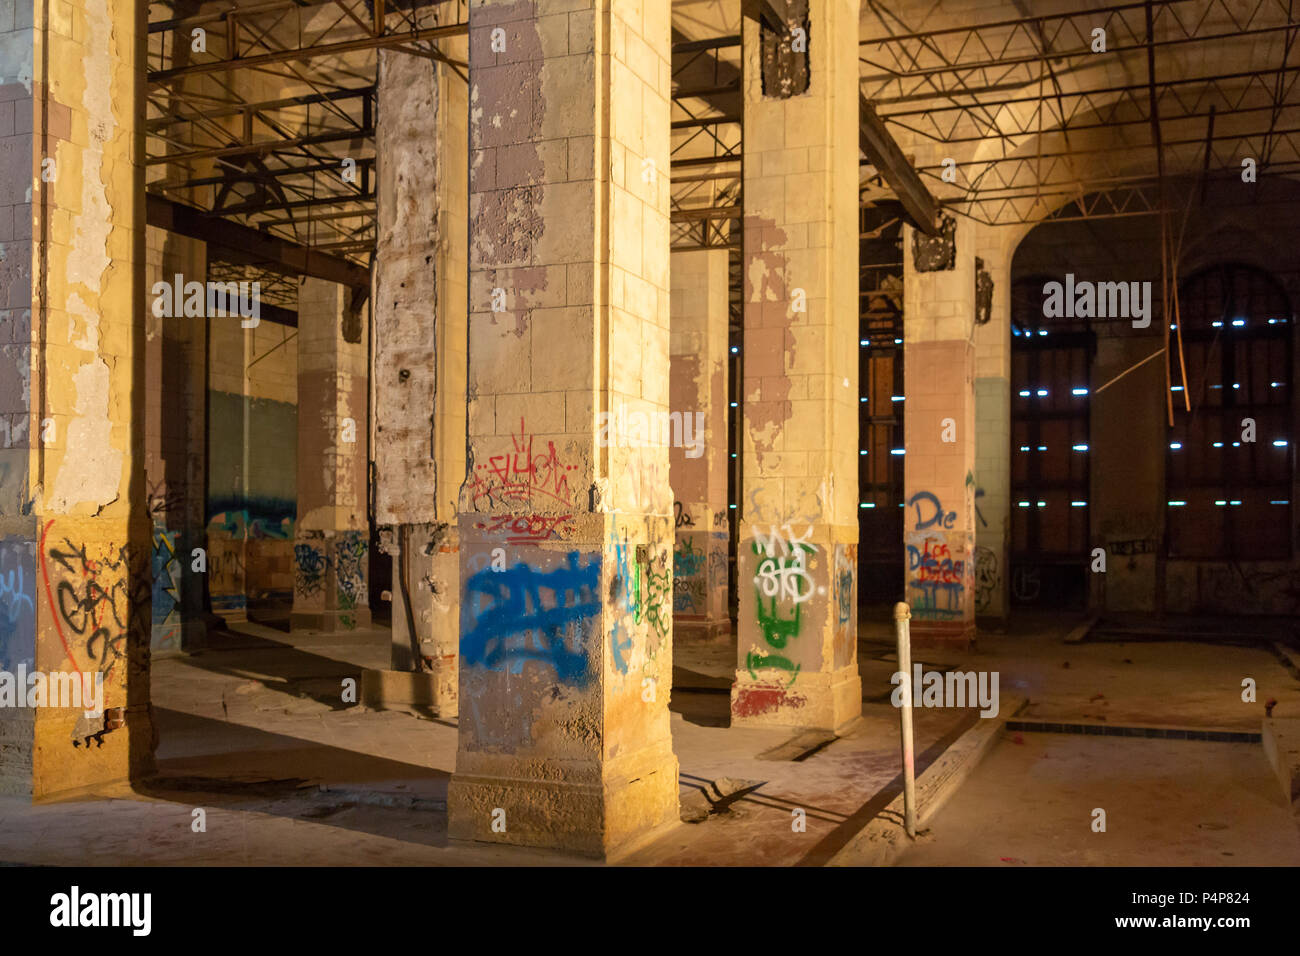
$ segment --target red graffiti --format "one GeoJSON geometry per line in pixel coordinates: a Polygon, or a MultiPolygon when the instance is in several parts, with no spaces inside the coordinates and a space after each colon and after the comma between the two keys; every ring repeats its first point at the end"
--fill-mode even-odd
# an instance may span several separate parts
{"type": "Polygon", "coordinates": [[[920,552],[917,552],[914,546],[909,546],[909,563],[917,581],[944,584],[963,584],[964,560],[953,560],[948,546],[933,539],[926,539],[920,552]]]}
{"type": "Polygon", "coordinates": [[[571,519],[573,515],[498,515],[476,523],[475,527],[490,534],[502,533],[506,535],[505,542],[509,544],[522,544],[539,542],[551,538],[557,530],[563,530],[560,526],[571,519]]]}
{"type": "Polygon", "coordinates": [[[566,506],[572,505],[572,493],[567,482],[567,472],[576,469],[577,465],[565,465],[560,462],[554,443],[548,440],[546,450],[534,453],[534,438],[526,433],[524,421],[521,417],[519,435],[512,435],[513,453],[491,456],[486,464],[477,464],[470,485],[475,508],[484,497],[490,505],[496,502],[531,502],[535,496],[549,498],[566,506]]]}
{"type": "Polygon", "coordinates": [[[745,687],[738,689],[733,706],[733,715],[739,717],[754,717],[773,712],[783,707],[803,707],[807,698],[789,693],[784,689],[763,687],[745,687]]]}

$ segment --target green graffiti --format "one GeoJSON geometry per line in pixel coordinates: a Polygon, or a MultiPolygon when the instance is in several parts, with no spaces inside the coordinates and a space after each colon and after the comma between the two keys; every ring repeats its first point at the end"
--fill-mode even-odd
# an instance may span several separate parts
{"type": "Polygon", "coordinates": [[[782,655],[762,655],[750,650],[747,656],[746,665],[752,678],[757,680],[758,676],[756,671],[761,668],[775,668],[790,671],[792,675],[787,687],[793,686],[801,667],[782,655]]]}
{"type": "MultiPolygon", "coordinates": [[[[790,638],[799,636],[801,629],[801,606],[796,604],[793,618],[781,618],[776,612],[776,597],[772,598],[766,605],[761,594],[756,592],[757,619],[762,631],[765,642],[770,646],[779,650],[785,647],[790,638]]],[[[797,677],[800,667],[783,655],[765,654],[760,655],[752,651],[747,655],[747,666],[752,676],[757,679],[756,669],[760,667],[770,667],[792,671],[791,686],[797,677]]]]}

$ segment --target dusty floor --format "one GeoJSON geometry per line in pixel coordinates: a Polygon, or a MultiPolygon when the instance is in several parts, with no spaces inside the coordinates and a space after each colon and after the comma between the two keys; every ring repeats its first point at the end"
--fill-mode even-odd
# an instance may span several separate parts
{"type": "Polygon", "coordinates": [[[896,864],[908,866],[1013,866],[1094,865],[1117,866],[1300,866],[1300,833],[1259,745],[1194,741],[1088,737],[1061,734],[1007,733],[896,864]],[[1105,810],[1105,832],[1093,832],[1094,810],[1105,810]]]}
{"type": "MultiPolygon", "coordinates": [[[[346,636],[290,635],[253,623],[201,654],[154,661],[153,696],[161,737],[156,781],[100,799],[31,806],[18,798],[0,798],[0,861],[59,864],[301,864],[514,865],[583,863],[563,854],[447,842],[445,788],[455,762],[456,723],[341,704],[341,680],[386,663],[389,636],[381,629],[346,636]],[[191,832],[192,810],[205,809],[207,832],[191,832]]],[[[864,681],[864,719],[849,734],[828,742],[791,733],[728,728],[728,705],[735,650],[726,645],[678,646],[671,705],[674,748],[680,761],[683,806],[704,822],[683,824],[625,861],[641,865],[819,865],[847,843],[898,791],[897,714],[888,702],[894,655],[887,608],[864,615],[859,658],[864,681]],[[801,808],[807,830],[791,826],[801,808]]],[[[978,650],[966,655],[917,656],[926,667],[999,670],[1002,695],[1020,694],[1033,701],[1022,717],[1138,725],[1166,725],[1258,730],[1265,700],[1277,697],[1277,715],[1300,714],[1300,685],[1266,649],[1183,642],[1061,644],[1077,618],[1020,616],[1011,634],[981,634],[978,650]],[[1258,681],[1258,704],[1240,702],[1241,677],[1258,681]]],[[[1259,745],[1186,744],[1199,762],[1136,778],[1105,777],[1121,819],[1130,805],[1149,806],[1149,816],[1229,823],[1205,847],[1242,854],[1286,815],[1259,745]],[[1262,808],[1277,804],[1254,828],[1239,828],[1223,803],[1249,796],[1262,808]],[[1194,790],[1196,801],[1160,802],[1161,786],[1194,790]]],[[[1025,788],[997,791],[998,780],[1026,775],[1027,767],[990,775],[986,766],[967,787],[975,799],[997,799],[1004,823],[1033,819],[1019,848],[996,854],[1022,860],[1036,846],[1042,862],[1075,862],[1054,834],[1071,809],[1057,797],[1087,784],[1113,754],[1120,766],[1155,767],[1173,743],[1028,734],[1055,738],[1040,746],[1000,745],[987,766],[1045,751],[1025,788]]],[[[990,823],[962,817],[964,790],[934,823],[934,842],[912,853],[985,853],[978,841],[990,823]]],[[[932,709],[917,711],[917,748],[922,768],[976,718],[971,711],[932,709]]],[[[1125,862],[1124,823],[1114,822],[1109,862],[1125,862]]],[[[1278,838],[1274,849],[1283,859],[1298,838],[1293,827],[1278,838]]]]}

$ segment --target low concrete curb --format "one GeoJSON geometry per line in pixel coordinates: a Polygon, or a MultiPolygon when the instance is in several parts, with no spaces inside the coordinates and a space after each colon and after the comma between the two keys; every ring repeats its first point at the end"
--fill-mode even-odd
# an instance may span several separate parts
{"type": "MultiPolygon", "coordinates": [[[[984,757],[1009,719],[1018,714],[1029,703],[1025,697],[1012,696],[1004,698],[1006,705],[996,718],[980,719],[929,766],[916,781],[917,815],[918,830],[934,817],[948,799],[960,786],[984,757]]],[[[827,866],[888,866],[911,844],[903,829],[904,799],[901,793],[840,851],[829,860],[827,866]]]]}
{"type": "Polygon", "coordinates": [[[374,710],[393,710],[413,712],[430,711],[436,709],[436,677],[433,673],[367,669],[362,671],[361,690],[361,705],[374,710]]]}
{"type": "Polygon", "coordinates": [[[1082,621],[1071,630],[1063,639],[1063,643],[1069,645],[1075,645],[1084,643],[1087,639],[1089,633],[1099,622],[1100,616],[1095,613],[1082,621]]]}
{"type": "Polygon", "coordinates": [[[1288,803],[1300,810],[1300,754],[1300,718],[1268,718],[1263,721],[1262,741],[1266,755],[1281,785],[1283,793],[1288,803]]]}
{"type": "Polygon", "coordinates": [[[1274,641],[1272,645],[1275,655],[1295,679],[1300,680],[1300,653],[1296,652],[1280,641],[1274,641]]]}

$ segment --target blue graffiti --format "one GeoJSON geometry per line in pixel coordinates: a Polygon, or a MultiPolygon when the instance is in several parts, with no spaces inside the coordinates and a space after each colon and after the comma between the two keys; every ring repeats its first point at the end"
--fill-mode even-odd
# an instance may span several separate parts
{"type": "Polygon", "coordinates": [[[25,663],[29,668],[34,666],[35,619],[34,608],[35,580],[35,557],[28,544],[22,541],[0,540],[0,566],[9,565],[8,570],[0,570],[0,669],[14,670],[18,664],[25,663]]]}
{"type": "Polygon", "coordinates": [[[956,519],[956,512],[946,512],[936,495],[926,491],[919,491],[909,498],[907,506],[916,508],[916,523],[913,529],[919,531],[936,525],[951,530],[956,519]],[[921,502],[927,502],[933,506],[933,513],[927,518],[923,518],[921,502]]]}
{"type": "Polygon", "coordinates": [[[171,532],[155,527],[153,534],[152,573],[153,586],[152,593],[152,622],[154,626],[165,626],[170,616],[180,601],[177,591],[178,582],[173,576],[171,565],[175,564],[179,572],[179,564],[176,560],[175,547],[179,532],[171,532]]]}
{"type": "Polygon", "coordinates": [[[584,623],[600,613],[600,557],[595,555],[582,567],[577,550],[567,553],[567,566],[541,572],[521,563],[504,571],[493,571],[489,565],[475,574],[465,584],[465,611],[470,623],[461,640],[461,652],[465,665],[520,675],[526,660],[550,664],[561,682],[585,687],[592,677],[583,645],[584,623]]]}
{"type": "Polygon", "coordinates": [[[629,547],[626,541],[620,542],[615,535],[611,535],[611,541],[615,550],[617,585],[623,594],[623,606],[626,611],[635,613],[637,622],[640,623],[640,604],[641,578],[639,565],[629,565],[628,557],[629,547]]]}
{"type": "Polygon", "coordinates": [[[0,606],[6,609],[7,621],[16,622],[26,608],[27,613],[35,612],[32,598],[26,591],[24,579],[24,568],[19,567],[0,574],[0,606]]]}
{"type": "Polygon", "coordinates": [[[294,502],[277,499],[249,501],[226,497],[209,500],[208,523],[210,527],[215,523],[221,532],[233,538],[251,538],[285,540],[292,540],[297,506],[294,502]]]}
{"type": "Polygon", "coordinates": [[[633,646],[633,640],[629,637],[622,639],[622,622],[616,619],[611,632],[611,648],[615,666],[621,674],[626,675],[629,671],[629,664],[623,653],[630,650],[633,646]]]}
{"type": "Polygon", "coordinates": [[[705,565],[705,556],[703,552],[694,550],[693,546],[689,539],[680,542],[680,549],[674,552],[674,576],[679,577],[693,577],[701,572],[705,565]]]}

